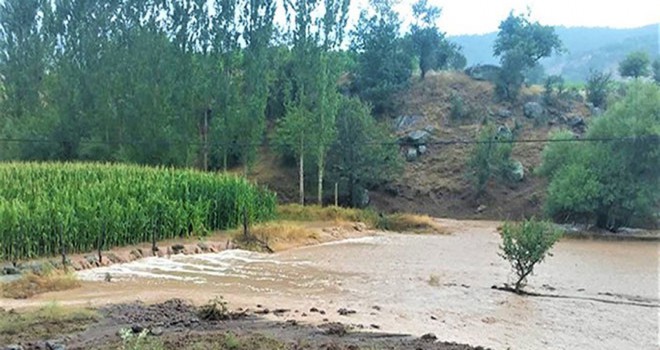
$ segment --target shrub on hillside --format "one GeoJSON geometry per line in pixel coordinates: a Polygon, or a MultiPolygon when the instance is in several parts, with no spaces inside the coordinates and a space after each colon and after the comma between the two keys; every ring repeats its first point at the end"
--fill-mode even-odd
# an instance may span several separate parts
{"type": "Polygon", "coordinates": [[[596,107],[606,107],[606,102],[609,94],[612,89],[612,81],[611,74],[592,70],[588,78],[587,83],[587,101],[591,103],[596,107]]]}
{"type": "Polygon", "coordinates": [[[544,151],[542,165],[539,171],[550,180],[546,205],[546,210],[551,217],[563,221],[584,221],[595,224],[599,227],[615,230],[624,225],[650,222],[660,206],[660,150],[660,86],[648,83],[636,82],[629,88],[625,97],[610,108],[606,113],[591,124],[587,132],[586,138],[602,140],[598,142],[584,142],[570,141],[574,137],[564,132],[553,137],[567,142],[551,142],[544,151]]]}

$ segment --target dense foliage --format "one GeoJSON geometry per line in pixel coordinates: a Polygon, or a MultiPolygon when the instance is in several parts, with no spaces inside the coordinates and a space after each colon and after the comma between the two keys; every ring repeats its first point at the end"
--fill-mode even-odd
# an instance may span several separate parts
{"type": "Polygon", "coordinates": [[[508,17],[500,23],[498,35],[494,45],[494,55],[500,57],[502,70],[497,84],[497,91],[501,98],[509,100],[515,100],[524,81],[524,72],[533,69],[542,58],[551,56],[555,52],[559,52],[562,48],[562,44],[553,27],[541,25],[537,22],[532,22],[524,15],[515,16],[511,12],[508,17]]]}
{"type": "Polygon", "coordinates": [[[637,78],[646,76],[650,74],[650,66],[651,62],[649,56],[646,52],[642,51],[636,51],[630,53],[624,60],[620,62],[619,67],[619,74],[623,77],[628,77],[637,78]]]}
{"type": "Polygon", "coordinates": [[[612,78],[611,73],[607,73],[599,71],[592,70],[588,78],[586,90],[587,100],[596,107],[602,108],[606,107],[607,98],[612,89],[612,78]]]}
{"type": "Polygon", "coordinates": [[[502,243],[500,256],[509,262],[516,275],[516,280],[514,284],[515,291],[521,291],[525,284],[528,276],[533,273],[535,266],[543,261],[547,253],[561,236],[561,232],[557,231],[551,223],[531,219],[516,223],[506,223],[502,229],[502,243]]]}
{"type": "Polygon", "coordinates": [[[68,252],[87,252],[100,248],[108,248],[160,239],[201,235],[211,230],[231,228],[238,226],[245,212],[251,221],[265,220],[274,216],[276,199],[273,193],[255,186],[241,178],[190,171],[123,165],[35,163],[5,163],[0,166],[0,227],[0,260],[14,260],[59,254],[63,248],[68,252]]]}
{"type": "Polygon", "coordinates": [[[550,179],[546,208],[549,215],[561,221],[586,221],[614,231],[623,225],[652,223],[660,207],[660,106],[660,87],[654,84],[637,82],[628,88],[627,95],[613,106],[602,116],[593,121],[586,134],[587,138],[608,140],[601,142],[570,142],[574,136],[565,132],[553,136],[558,140],[568,140],[564,142],[554,142],[547,146],[543,154],[543,163],[539,172],[550,179]]]}
{"type": "Polygon", "coordinates": [[[353,74],[353,91],[364,100],[372,104],[375,113],[380,114],[391,112],[394,107],[392,95],[407,86],[412,73],[412,54],[406,47],[405,41],[401,34],[401,21],[397,13],[392,7],[392,0],[374,0],[374,14],[369,14],[366,10],[361,13],[357,26],[353,35],[355,39],[351,44],[352,50],[358,54],[358,61],[353,74]]]}
{"type": "Polygon", "coordinates": [[[511,153],[513,149],[513,135],[508,129],[504,128],[499,130],[493,125],[487,125],[480,131],[477,142],[474,146],[467,164],[469,173],[468,175],[478,195],[483,194],[487,187],[488,181],[494,176],[501,180],[509,180],[514,164],[511,158],[511,153]]]}

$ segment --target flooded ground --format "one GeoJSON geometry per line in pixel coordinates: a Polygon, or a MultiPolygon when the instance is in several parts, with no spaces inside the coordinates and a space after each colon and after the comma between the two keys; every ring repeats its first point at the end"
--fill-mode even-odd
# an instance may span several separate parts
{"type": "Polygon", "coordinates": [[[31,302],[56,299],[65,304],[100,304],[135,300],[160,301],[173,297],[187,298],[200,303],[222,294],[233,306],[252,307],[261,304],[266,307],[292,309],[291,316],[306,322],[318,322],[323,319],[379,327],[381,331],[419,335],[431,332],[443,340],[504,349],[658,349],[660,307],[658,267],[660,244],[649,242],[626,242],[579,240],[563,240],[555,246],[552,257],[538,267],[536,276],[531,276],[529,290],[562,297],[525,297],[491,289],[491,285],[505,283],[510,277],[509,267],[497,254],[499,240],[494,223],[445,221],[457,232],[446,236],[383,234],[287,251],[271,255],[239,251],[229,251],[213,254],[146,259],[130,263],[80,272],[80,278],[89,281],[81,289],[44,296],[31,302]],[[341,316],[336,311],[341,308],[355,310],[355,314],[341,316]],[[326,313],[309,312],[314,307],[326,313]],[[112,278],[112,283],[102,282],[108,276],[112,278]]]}

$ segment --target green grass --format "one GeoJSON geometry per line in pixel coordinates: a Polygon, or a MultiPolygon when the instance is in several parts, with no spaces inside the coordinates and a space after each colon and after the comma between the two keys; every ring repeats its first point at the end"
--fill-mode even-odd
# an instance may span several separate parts
{"type": "Polygon", "coordinates": [[[99,317],[95,311],[83,309],[66,308],[55,303],[51,303],[35,311],[25,312],[18,313],[0,310],[0,344],[11,344],[38,339],[50,339],[58,337],[64,334],[68,334],[84,330],[89,325],[97,321],[99,317]]]}

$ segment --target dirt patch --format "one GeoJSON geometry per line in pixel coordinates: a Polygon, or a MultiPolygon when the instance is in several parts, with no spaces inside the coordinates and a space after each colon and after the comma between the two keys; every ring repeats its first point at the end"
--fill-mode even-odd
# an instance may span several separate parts
{"type": "MultiPolygon", "coordinates": [[[[335,322],[318,326],[307,325],[292,321],[276,322],[265,320],[249,310],[236,310],[231,313],[240,316],[221,321],[210,321],[199,318],[201,308],[183,300],[173,299],[160,304],[148,305],[139,302],[109,306],[98,310],[101,320],[80,318],[72,319],[45,319],[31,325],[32,329],[43,328],[58,322],[60,333],[46,332],[28,332],[21,330],[18,335],[11,335],[6,328],[1,330],[0,336],[3,343],[20,345],[25,349],[46,349],[46,342],[63,345],[67,349],[119,349],[129,341],[135,341],[139,338],[143,348],[154,349],[372,349],[429,349],[458,350],[481,349],[462,344],[437,342],[435,336],[418,338],[402,335],[379,333],[369,333],[354,331],[357,327],[335,322]]],[[[33,317],[27,315],[18,317],[33,317]]]]}

